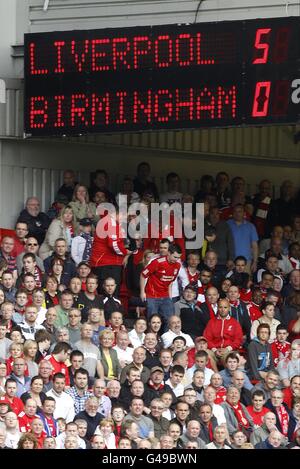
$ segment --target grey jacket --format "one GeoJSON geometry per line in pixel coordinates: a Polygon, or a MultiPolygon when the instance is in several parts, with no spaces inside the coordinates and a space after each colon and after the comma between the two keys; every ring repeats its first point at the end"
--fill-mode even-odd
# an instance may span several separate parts
{"type": "MultiPolygon", "coordinates": [[[[230,435],[239,429],[238,421],[235,415],[234,411],[231,407],[227,402],[224,402],[220,404],[222,408],[223,407],[225,415],[228,431],[230,435]]],[[[246,417],[250,425],[250,428],[254,429],[254,424],[252,418],[246,408],[243,404],[241,404],[244,414],[246,417]]]]}

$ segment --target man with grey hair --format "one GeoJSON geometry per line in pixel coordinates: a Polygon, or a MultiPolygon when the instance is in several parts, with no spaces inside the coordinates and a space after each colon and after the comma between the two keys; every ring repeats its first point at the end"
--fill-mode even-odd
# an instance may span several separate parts
{"type": "Polygon", "coordinates": [[[226,397],[226,401],[220,404],[222,408],[223,407],[228,430],[230,435],[238,430],[242,430],[246,434],[251,434],[254,427],[253,420],[246,407],[240,401],[240,390],[236,386],[232,385],[228,387],[226,397]]]}
{"type": "Polygon", "coordinates": [[[272,430],[266,440],[255,445],[255,449],[277,449],[282,446],[283,440],[284,440],[284,436],[277,430],[272,430]]]}
{"type": "Polygon", "coordinates": [[[205,443],[199,436],[201,430],[201,426],[198,420],[190,420],[187,424],[187,426],[186,430],[180,438],[178,444],[179,442],[180,447],[185,447],[186,444],[191,441],[196,441],[199,449],[205,449],[205,443]]]}
{"type": "Polygon", "coordinates": [[[228,434],[226,430],[226,426],[222,425],[215,427],[213,434],[213,440],[210,444],[209,442],[206,446],[206,449],[232,449],[232,447],[228,445],[227,438],[228,434]]]}
{"type": "Polygon", "coordinates": [[[28,227],[28,236],[32,236],[36,238],[40,246],[44,240],[46,232],[50,224],[50,220],[46,214],[40,211],[40,200],[36,197],[29,197],[26,202],[25,208],[21,211],[19,216],[17,222],[26,222],[28,227]]]}
{"type": "Polygon", "coordinates": [[[87,439],[90,440],[99,424],[104,417],[105,416],[98,412],[99,405],[99,401],[96,397],[92,396],[86,400],[85,407],[84,411],[80,412],[76,415],[76,419],[82,419],[86,421],[88,426],[86,436],[87,439]]]}
{"type": "Polygon", "coordinates": [[[170,422],[164,417],[162,415],[165,409],[165,405],[163,401],[162,400],[158,398],[153,398],[150,404],[150,413],[148,416],[152,421],[154,425],[154,431],[155,437],[159,439],[162,435],[167,433],[169,426],[170,422]]]}
{"type": "Polygon", "coordinates": [[[99,403],[98,412],[102,414],[106,417],[110,417],[112,405],[109,397],[105,395],[105,392],[107,388],[105,382],[105,380],[101,379],[95,379],[95,381],[92,389],[93,393],[93,394],[99,401],[99,403]]]}
{"type": "Polygon", "coordinates": [[[110,399],[112,407],[116,404],[119,404],[120,402],[120,397],[121,385],[119,381],[117,380],[112,380],[107,383],[107,395],[110,399]]]}

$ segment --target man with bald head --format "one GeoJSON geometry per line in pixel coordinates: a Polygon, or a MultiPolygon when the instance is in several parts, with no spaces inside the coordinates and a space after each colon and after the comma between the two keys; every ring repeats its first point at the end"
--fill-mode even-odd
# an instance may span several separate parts
{"type": "Polygon", "coordinates": [[[182,332],[182,325],[181,320],[178,316],[174,315],[172,315],[169,319],[169,330],[162,335],[161,338],[165,349],[171,346],[174,339],[174,338],[179,336],[185,338],[187,348],[191,348],[194,347],[194,342],[191,337],[191,336],[182,332]]]}
{"type": "Polygon", "coordinates": [[[238,388],[240,392],[240,402],[246,406],[247,406],[251,405],[252,401],[252,395],[249,389],[245,388],[245,375],[242,370],[237,370],[233,372],[232,379],[232,384],[238,388]]]}
{"type": "Polygon", "coordinates": [[[24,411],[21,412],[18,416],[19,423],[19,427],[21,432],[30,432],[31,430],[31,424],[33,420],[37,417],[39,416],[36,415],[37,409],[37,405],[34,399],[29,398],[26,402],[24,407],[24,411]]]}
{"type": "Polygon", "coordinates": [[[46,214],[40,211],[40,200],[36,197],[29,197],[26,202],[25,209],[22,210],[17,221],[18,222],[22,221],[27,223],[28,227],[28,236],[32,236],[36,238],[40,246],[44,240],[46,232],[50,224],[50,220],[46,214]]]}
{"type": "Polygon", "coordinates": [[[281,446],[284,439],[284,436],[277,430],[272,430],[269,435],[267,439],[263,442],[259,443],[255,446],[255,449],[277,449],[281,446]]]}
{"type": "Polygon", "coordinates": [[[223,358],[229,352],[233,350],[237,350],[242,346],[243,340],[243,332],[241,326],[235,319],[230,316],[230,305],[228,299],[220,299],[218,303],[218,312],[217,316],[210,319],[204,331],[204,336],[208,342],[208,348],[214,352],[217,359],[223,358]]]}

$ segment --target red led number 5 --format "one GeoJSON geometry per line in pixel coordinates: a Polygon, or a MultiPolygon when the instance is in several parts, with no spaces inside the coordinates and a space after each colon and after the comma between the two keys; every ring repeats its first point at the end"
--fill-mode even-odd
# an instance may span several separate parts
{"type": "Polygon", "coordinates": [[[255,55],[259,54],[261,55],[253,60],[253,64],[262,64],[267,63],[268,59],[269,51],[269,43],[267,42],[268,38],[263,37],[269,34],[271,30],[271,28],[268,28],[264,29],[258,29],[256,32],[255,42],[254,46],[256,50],[255,55]]]}

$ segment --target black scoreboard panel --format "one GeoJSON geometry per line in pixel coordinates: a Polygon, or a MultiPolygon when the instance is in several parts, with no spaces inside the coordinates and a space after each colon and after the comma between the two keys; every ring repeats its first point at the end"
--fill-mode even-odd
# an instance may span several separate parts
{"type": "Polygon", "coordinates": [[[24,110],[25,136],[74,135],[95,132],[112,132],[169,129],[201,128],[272,124],[296,123],[299,119],[300,85],[300,17],[180,25],[163,25],[157,26],[25,34],[25,83],[24,110]]]}

